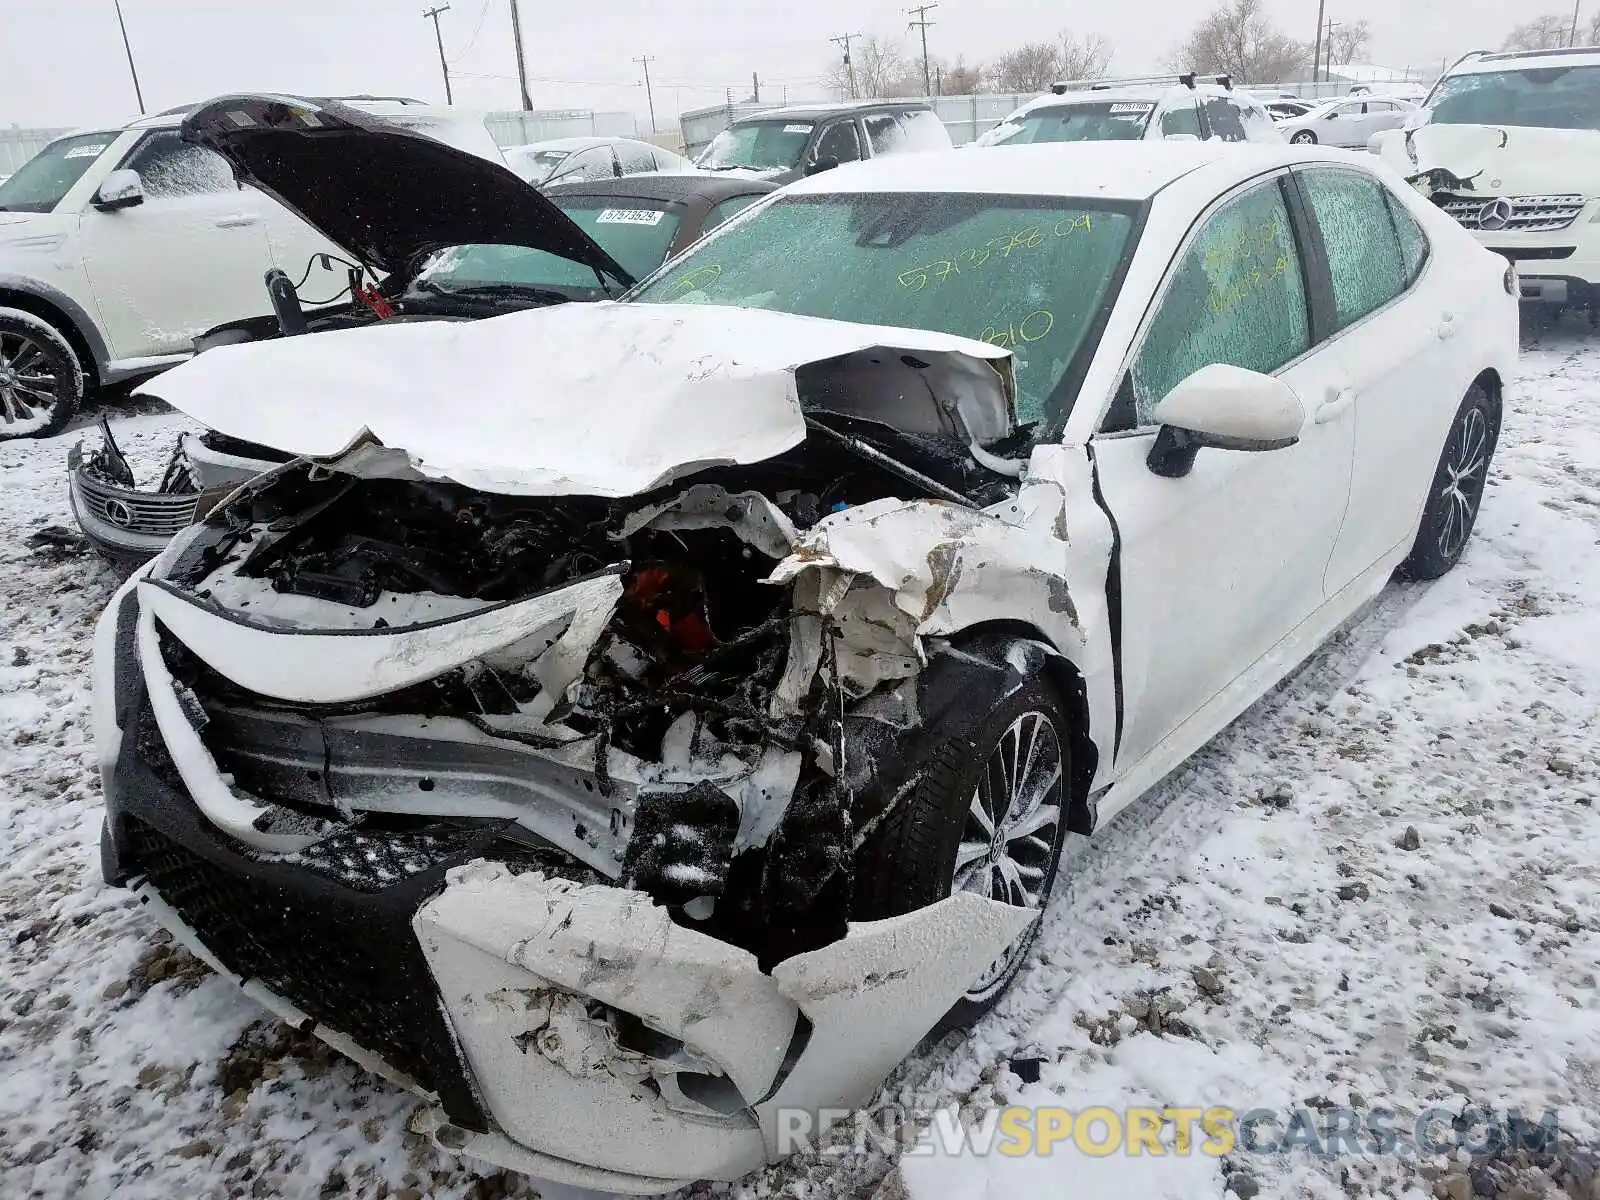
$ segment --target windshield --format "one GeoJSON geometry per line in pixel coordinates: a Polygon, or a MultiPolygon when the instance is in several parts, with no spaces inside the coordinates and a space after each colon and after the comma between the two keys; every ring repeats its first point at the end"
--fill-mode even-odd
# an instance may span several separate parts
{"type": "Polygon", "coordinates": [[[758,170],[788,169],[797,166],[812,132],[813,123],[805,121],[757,121],[734,126],[718,134],[703,153],[697,163],[701,168],[712,169],[748,168],[758,170]]]}
{"type": "Polygon", "coordinates": [[[1156,105],[1153,101],[1104,101],[1034,108],[1014,116],[991,132],[985,145],[1016,145],[1032,143],[1142,139],[1156,105]]]}
{"type": "MultiPolygon", "coordinates": [[[[1018,385],[1017,415],[1025,424],[1043,417],[1052,394],[1084,348],[1130,239],[1135,206],[1096,201],[966,194],[863,194],[785,197],[729,226],[660,272],[633,294],[638,301],[712,303],[948,333],[990,342],[1014,352],[1018,385]]],[[[1061,419],[1069,402],[1048,406],[1052,421],[1061,419]]]]}
{"type": "MultiPolygon", "coordinates": [[[[581,299],[605,295],[593,271],[587,266],[539,249],[504,244],[476,244],[448,248],[432,258],[417,276],[418,285],[445,292],[503,288],[553,289],[581,299]]],[[[564,213],[636,279],[655,271],[665,258],[680,224],[677,207],[663,202],[625,198],[569,197],[557,202],[564,213]]]]}
{"type": "Polygon", "coordinates": [[[1429,118],[1433,124],[1478,124],[1570,129],[1600,130],[1600,66],[1525,69],[1455,75],[1440,82],[1432,99],[1429,118]]]}
{"type": "Polygon", "coordinates": [[[51,142],[0,185],[0,211],[44,213],[51,211],[119,133],[113,131],[76,135],[51,142]]]}

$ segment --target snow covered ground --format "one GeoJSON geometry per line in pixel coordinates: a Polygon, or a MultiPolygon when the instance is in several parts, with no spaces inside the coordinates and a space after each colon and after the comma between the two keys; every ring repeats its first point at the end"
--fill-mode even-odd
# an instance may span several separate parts
{"type": "MultiPolygon", "coordinates": [[[[798,1158],[730,1191],[740,1196],[1097,1197],[1291,1197],[1563,1194],[1600,1199],[1579,1146],[1600,1146],[1600,818],[1600,338],[1574,323],[1530,335],[1477,535],[1460,570],[1436,586],[1394,585],[1348,630],[1168,783],[1072,854],[1031,962],[1001,1008],[970,1035],[926,1048],[892,1079],[879,1101],[977,1115],[996,1104],[1272,1108],[1385,1105],[1406,1117],[1435,1105],[1558,1110],[1569,1149],[1545,1167],[1372,1156],[1084,1156],[1065,1142],[1050,1157],[907,1157],[823,1155],[798,1158]],[[1038,1082],[1024,1083],[1009,1062],[1042,1057],[1038,1082]]],[[[414,1105],[404,1094],[278,1024],[175,947],[97,872],[98,786],[88,729],[89,630],[116,580],[94,559],[27,543],[41,526],[71,524],[63,469],[75,432],[47,442],[0,443],[0,1082],[0,1196],[564,1197],[571,1193],[439,1157],[404,1129],[414,1105]]],[[[183,423],[169,413],[122,413],[116,432],[148,479],[183,423]]]]}

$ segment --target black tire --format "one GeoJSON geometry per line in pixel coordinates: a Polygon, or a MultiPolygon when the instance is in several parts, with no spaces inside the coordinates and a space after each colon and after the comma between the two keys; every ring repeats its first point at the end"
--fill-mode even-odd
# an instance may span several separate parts
{"type": "Polygon", "coordinates": [[[1474,385],[1458,410],[1438,460],[1415,541],[1400,573],[1409,578],[1428,581],[1442,577],[1458,563],[1473,529],[1499,434],[1500,416],[1498,404],[1480,385],[1474,385]]]}
{"type": "Polygon", "coordinates": [[[1318,144],[1318,138],[1314,131],[1308,130],[1302,130],[1295,133],[1290,140],[1293,144],[1308,145],[1313,145],[1318,144]]]}
{"type": "Polygon", "coordinates": [[[0,441],[53,436],[61,431],[76,413],[84,397],[84,377],[78,357],[64,336],[53,325],[26,311],[0,307],[0,441]]]}
{"type": "MultiPolygon", "coordinates": [[[[1032,907],[1043,909],[1057,874],[1066,832],[1070,742],[1066,711],[1057,693],[1044,678],[1035,676],[1006,698],[986,716],[973,737],[944,741],[915,788],[874,832],[857,863],[857,919],[885,918],[917,910],[950,896],[956,879],[958,851],[985,793],[995,794],[1005,779],[995,760],[1020,722],[1038,720],[1043,756],[1053,750],[1059,770],[1039,804],[1056,806],[1053,834],[1046,836],[1043,830],[1004,843],[1018,870],[1039,871],[1032,907]]],[[[993,1007],[1020,969],[1040,925],[1036,920],[999,961],[986,972],[940,1022],[938,1032],[969,1026],[993,1007]]],[[[974,865],[985,873],[990,895],[1002,875],[981,857],[974,865]]],[[[1048,760],[1041,756],[1042,769],[1048,775],[1048,760]]]]}

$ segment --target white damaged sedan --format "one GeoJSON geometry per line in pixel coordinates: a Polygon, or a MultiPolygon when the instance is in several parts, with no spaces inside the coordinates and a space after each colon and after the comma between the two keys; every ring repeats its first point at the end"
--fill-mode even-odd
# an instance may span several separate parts
{"type": "Polygon", "coordinates": [[[861,1104],[922,1037],[985,1013],[1021,968],[1069,833],[1091,834],[1259,698],[1402,569],[1432,579],[1461,557],[1482,496],[1517,346],[1516,275],[1442,212],[1373,161],[1304,147],[1115,144],[1030,147],[896,158],[817,175],[758,203],[616,303],[565,305],[471,323],[392,324],[214,350],[145,387],[222,434],[299,455],[221,501],[112,599],[96,643],[96,722],[107,795],[102,867],[199,955],[275,1012],[434,1102],[422,1125],[444,1148],[577,1185],[650,1193],[693,1179],[735,1179],[778,1156],[785,1115],[861,1104]]]}

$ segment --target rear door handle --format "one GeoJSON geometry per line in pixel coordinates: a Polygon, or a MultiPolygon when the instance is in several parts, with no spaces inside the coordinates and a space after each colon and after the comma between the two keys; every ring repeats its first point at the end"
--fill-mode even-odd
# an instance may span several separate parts
{"type": "Polygon", "coordinates": [[[235,214],[216,219],[215,225],[219,228],[231,228],[251,226],[259,223],[260,218],[253,214],[235,214]]]}
{"type": "Polygon", "coordinates": [[[1354,389],[1348,388],[1336,391],[1330,389],[1330,393],[1314,414],[1314,423],[1323,424],[1338,420],[1351,408],[1356,396],[1354,389]]]}
{"type": "Polygon", "coordinates": [[[1438,331],[1438,335],[1441,340],[1448,340],[1454,337],[1457,331],[1456,320],[1454,313],[1447,313],[1442,316],[1438,331]]]}

